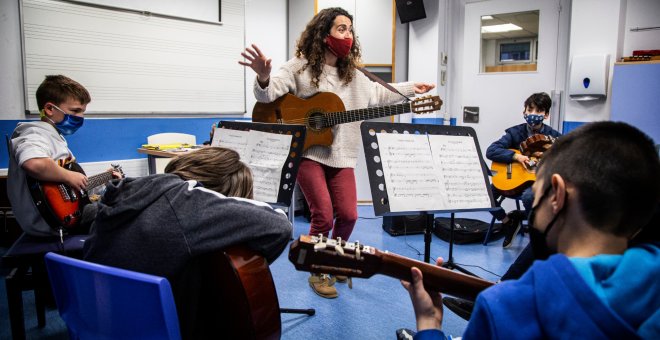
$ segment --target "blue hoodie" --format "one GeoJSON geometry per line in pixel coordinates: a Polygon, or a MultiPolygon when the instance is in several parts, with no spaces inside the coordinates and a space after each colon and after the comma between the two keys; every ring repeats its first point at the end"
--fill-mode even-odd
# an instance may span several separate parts
{"type": "MultiPolygon", "coordinates": [[[[594,339],[599,338],[626,339],[660,339],[660,249],[657,243],[640,245],[631,248],[621,255],[599,255],[588,258],[569,258],[561,254],[554,255],[546,261],[537,261],[520,280],[503,282],[486,290],[478,296],[473,314],[464,335],[463,339],[505,338],[509,339],[566,338],[594,339]]],[[[443,333],[434,329],[417,333],[415,339],[434,339],[445,338],[443,333]]]]}

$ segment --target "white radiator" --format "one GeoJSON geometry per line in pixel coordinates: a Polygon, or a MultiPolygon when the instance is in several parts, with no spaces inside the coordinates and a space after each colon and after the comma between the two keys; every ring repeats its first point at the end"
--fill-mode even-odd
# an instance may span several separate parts
{"type": "Polygon", "coordinates": [[[135,159],[119,160],[95,162],[83,163],[79,163],[89,177],[90,176],[103,172],[109,169],[113,163],[121,166],[124,173],[127,177],[139,177],[148,175],[148,163],[146,158],[143,159],[135,159]]]}
{"type": "MultiPolygon", "coordinates": [[[[87,175],[90,176],[103,172],[110,168],[112,164],[118,164],[121,166],[124,173],[127,177],[139,177],[148,175],[148,163],[146,158],[142,159],[134,159],[120,160],[96,162],[80,163],[81,166],[87,175]]],[[[0,171],[0,176],[7,176],[8,169],[3,167],[0,171]]]]}

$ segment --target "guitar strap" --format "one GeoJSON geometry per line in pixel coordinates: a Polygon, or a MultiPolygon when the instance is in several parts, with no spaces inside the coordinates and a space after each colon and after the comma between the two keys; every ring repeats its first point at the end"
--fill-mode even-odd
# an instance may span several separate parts
{"type": "Polygon", "coordinates": [[[357,68],[357,69],[370,79],[380,84],[389,90],[402,96],[408,101],[410,100],[409,98],[401,93],[396,89],[389,84],[384,81],[383,80],[364,68],[358,67],[357,68]]]}

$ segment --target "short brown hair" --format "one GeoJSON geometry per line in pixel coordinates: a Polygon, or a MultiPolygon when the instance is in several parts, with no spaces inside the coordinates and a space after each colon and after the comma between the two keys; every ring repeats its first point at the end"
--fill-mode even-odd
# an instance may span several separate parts
{"type": "Polygon", "coordinates": [[[652,139],[636,128],[623,122],[600,121],[583,125],[558,139],[544,155],[541,163],[537,169],[537,178],[549,185],[552,174],[560,174],[565,181],[573,184],[577,189],[578,203],[586,220],[598,229],[619,236],[629,236],[647,224],[660,202],[660,160],[652,139]]]}
{"type": "Polygon", "coordinates": [[[91,101],[91,97],[88,91],[79,83],[63,75],[48,75],[38,88],[36,92],[36,97],[39,110],[42,110],[47,102],[51,102],[57,105],[59,105],[70,98],[78,100],[82,105],[87,104],[91,101]]]}
{"type": "Polygon", "coordinates": [[[172,159],[165,169],[165,173],[175,174],[185,180],[195,180],[203,184],[206,188],[220,193],[226,196],[236,197],[253,198],[253,183],[252,174],[248,166],[241,161],[239,154],[235,151],[230,149],[219,147],[206,147],[172,159]]]}

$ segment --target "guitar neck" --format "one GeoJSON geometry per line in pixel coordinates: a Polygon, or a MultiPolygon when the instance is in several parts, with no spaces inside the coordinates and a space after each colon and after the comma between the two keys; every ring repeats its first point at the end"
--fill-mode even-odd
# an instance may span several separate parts
{"type": "Polygon", "coordinates": [[[474,300],[479,293],[485,289],[493,285],[493,283],[474,276],[470,276],[441,267],[418,261],[391,253],[384,253],[376,250],[376,256],[381,258],[381,266],[378,271],[384,275],[407,281],[411,281],[411,267],[417,267],[423,274],[423,281],[426,288],[462,298],[474,300]]]}
{"type": "Polygon", "coordinates": [[[86,188],[87,191],[91,190],[112,180],[112,171],[109,171],[88,177],[88,184],[86,188]]]}
{"type": "Polygon", "coordinates": [[[411,102],[404,103],[387,106],[353,110],[341,112],[331,112],[326,114],[325,117],[324,127],[329,127],[340,124],[385,117],[411,112],[411,102]]]}

